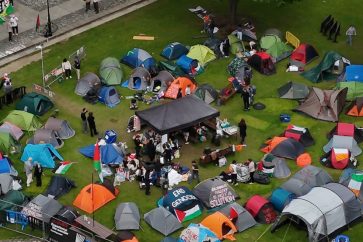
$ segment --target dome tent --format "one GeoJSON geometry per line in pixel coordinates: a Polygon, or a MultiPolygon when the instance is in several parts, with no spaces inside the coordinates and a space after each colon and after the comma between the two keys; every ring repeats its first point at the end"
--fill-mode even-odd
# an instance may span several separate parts
{"type": "Polygon", "coordinates": [[[187,57],[198,60],[199,63],[203,66],[205,66],[207,63],[212,61],[216,59],[216,57],[213,51],[206,46],[202,45],[195,45],[191,47],[187,55],[187,57]]]}
{"type": "Polygon", "coordinates": [[[159,72],[158,75],[152,78],[150,83],[150,87],[152,91],[157,93],[164,92],[166,91],[168,87],[174,80],[174,78],[171,73],[165,70],[163,70],[159,72]]]}
{"type": "Polygon", "coordinates": [[[50,144],[55,148],[57,149],[62,147],[64,144],[63,140],[61,140],[57,133],[55,131],[46,129],[37,129],[39,130],[35,131],[34,136],[28,140],[27,144],[50,144]]]}
{"type": "Polygon", "coordinates": [[[128,88],[134,90],[146,90],[150,83],[149,83],[151,79],[151,76],[149,72],[146,68],[140,67],[138,67],[133,70],[128,81],[128,88]]]}
{"type": "Polygon", "coordinates": [[[102,83],[106,85],[118,85],[121,83],[123,75],[119,62],[116,58],[110,57],[108,57],[103,60],[100,65],[99,72],[101,79],[102,83]]]}
{"type": "Polygon", "coordinates": [[[135,49],[130,50],[126,55],[122,57],[121,62],[131,67],[132,68],[143,67],[147,69],[148,71],[152,70],[155,66],[155,59],[146,51],[142,49],[137,48],[133,48],[135,49]]]}
{"type": "Polygon", "coordinates": [[[202,100],[209,104],[213,102],[218,99],[219,95],[218,93],[211,85],[207,84],[206,84],[199,85],[194,94],[195,95],[202,100]]]}
{"type": "Polygon", "coordinates": [[[75,93],[80,96],[86,96],[87,92],[91,90],[92,88],[99,87],[101,84],[101,82],[99,78],[96,74],[88,72],[79,80],[78,81],[75,89],[75,93]]]}
{"type": "Polygon", "coordinates": [[[161,56],[169,60],[175,60],[182,56],[182,55],[186,55],[188,52],[189,51],[185,46],[178,42],[174,42],[169,44],[162,50],[161,56]]]}
{"type": "Polygon", "coordinates": [[[56,132],[58,136],[62,139],[68,139],[74,136],[75,135],[75,131],[70,127],[69,123],[65,120],[58,119],[53,117],[49,117],[45,125],[44,124],[45,129],[52,130],[56,132]]]}
{"type": "Polygon", "coordinates": [[[119,95],[115,87],[105,86],[101,88],[99,92],[99,96],[98,98],[99,102],[103,103],[107,106],[111,108],[115,107],[116,105],[120,103],[120,100],[119,95]]]}
{"type": "Polygon", "coordinates": [[[44,114],[51,109],[54,105],[52,101],[47,97],[41,94],[40,94],[33,92],[25,95],[16,105],[16,109],[19,110],[25,111],[35,115],[40,115],[40,116],[44,114]]]}
{"type": "Polygon", "coordinates": [[[14,110],[9,113],[3,121],[4,122],[8,122],[15,125],[23,130],[31,132],[36,130],[42,126],[37,117],[33,114],[22,111],[14,110]]]}

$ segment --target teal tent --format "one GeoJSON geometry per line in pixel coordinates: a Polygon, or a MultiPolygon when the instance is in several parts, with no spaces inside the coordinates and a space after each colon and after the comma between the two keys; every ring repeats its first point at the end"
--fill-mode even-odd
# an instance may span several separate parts
{"type": "Polygon", "coordinates": [[[16,110],[20,110],[36,115],[42,115],[44,114],[51,109],[54,105],[52,101],[47,97],[41,94],[40,94],[34,92],[26,94],[16,105],[16,110]]]}

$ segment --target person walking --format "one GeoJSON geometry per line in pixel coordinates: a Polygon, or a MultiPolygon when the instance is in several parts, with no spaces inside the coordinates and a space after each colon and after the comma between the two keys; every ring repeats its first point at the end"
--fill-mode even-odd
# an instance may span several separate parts
{"type": "Polygon", "coordinates": [[[90,9],[91,11],[91,0],[84,0],[86,5],[86,11],[87,13],[90,9]]]}
{"type": "Polygon", "coordinates": [[[35,162],[34,172],[34,176],[36,179],[36,185],[37,187],[41,187],[42,185],[42,178],[43,170],[39,162],[35,162]]]}
{"type": "Polygon", "coordinates": [[[24,169],[26,176],[26,181],[27,187],[30,187],[30,185],[33,181],[32,177],[33,173],[32,175],[33,166],[32,161],[32,157],[29,157],[24,163],[24,169]]]}
{"type": "Polygon", "coordinates": [[[8,38],[9,42],[12,42],[13,38],[12,27],[10,21],[7,21],[7,26],[8,34],[8,38]]]}
{"type": "Polygon", "coordinates": [[[352,25],[350,25],[346,32],[347,39],[346,41],[351,47],[352,45],[353,36],[356,36],[357,35],[356,30],[356,28],[352,25]]]}
{"type": "Polygon", "coordinates": [[[99,0],[93,0],[93,4],[95,13],[98,14],[99,12],[99,0]]]}
{"type": "Polygon", "coordinates": [[[17,37],[18,33],[18,20],[19,20],[13,13],[10,18],[10,23],[12,28],[12,32],[14,36],[15,34],[17,37]]]}
{"type": "Polygon", "coordinates": [[[88,133],[88,128],[87,119],[86,115],[88,111],[86,108],[83,108],[81,114],[82,125],[82,129],[83,133],[88,133]]]}
{"type": "Polygon", "coordinates": [[[246,111],[250,110],[249,104],[250,100],[250,94],[247,87],[243,87],[241,91],[241,96],[243,100],[244,107],[244,111],[246,111]]]}
{"type": "Polygon", "coordinates": [[[255,171],[255,163],[250,157],[248,160],[248,168],[250,176],[250,184],[253,184],[254,182],[254,176],[253,178],[255,171]]]}
{"type": "Polygon", "coordinates": [[[234,159],[230,165],[229,170],[231,174],[231,176],[232,184],[236,186],[238,185],[237,180],[237,166],[236,162],[237,164],[236,159],[235,161],[234,159]]]}
{"type": "Polygon", "coordinates": [[[80,74],[81,65],[81,61],[78,55],[76,55],[74,59],[74,67],[76,71],[77,76],[77,80],[80,80],[80,76],[81,72],[80,74]]]}
{"type": "Polygon", "coordinates": [[[239,131],[241,139],[241,144],[245,144],[245,139],[247,134],[246,133],[247,128],[245,120],[242,118],[239,123],[238,125],[239,129],[239,131]]]}
{"type": "Polygon", "coordinates": [[[91,137],[95,136],[93,135],[98,135],[97,129],[96,128],[95,119],[92,112],[89,112],[87,120],[88,121],[88,125],[90,130],[91,137]]]}
{"type": "Polygon", "coordinates": [[[193,160],[192,163],[191,170],[191,174],[190,178],[188,182],[190,184],[194,179],[197,180],[198,184],[200,182],[199,173],[199,168],[195,160],[193,160]]]}

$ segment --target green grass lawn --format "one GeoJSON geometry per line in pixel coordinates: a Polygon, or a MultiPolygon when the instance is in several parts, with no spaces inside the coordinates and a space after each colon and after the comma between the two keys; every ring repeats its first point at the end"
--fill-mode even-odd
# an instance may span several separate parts
{"type": "MultiPolygon", "coordinates": [[[[159,54],[166,44],[176,41],[189,45],[197,44],[203,41],[192,36],[199,36],[202,25],[202,21],[188,11],[189,7],[200,5],[213,12],[217,16],[225,16],[228,10],[227,1],[201,0],[202,1],[182,0],[175,1],[159,0],[158,2],[144,8],[86,32],[49,48],[45,56],[45,66],[48,71],[60,64],[63,59],[82,45],[86,45],[87,55],[83,62],[82,72],[97,72],[102,59],[110,56],[119,58],[132,48],[137,47],[147,50],[157,59],[161,59],[159,54]],[[155,41],[133,41],[132,36],[141,33],[156,36],[155,41]]],[[[250,0],[241,1],[239,12],[241,16],[249,18],[254,22],[259,35],[268,28],[274,27],[284,31],[289,30],[300,38],[301,42],[306,42],[315,46],[321,57],[329,50],[334,50],[348,58],[354,63],[361,63],[362,54],[360,46],[363,42],[361,26],[357,26],[358,35],[352,48],[345,44],[345,30],[348,25],[361,23],[363,19],[361,12],[362,4],[360,0],[350,0],[348,4],[340,0],[321,1],[317,0],[304,0],[278,8],[275,3],[265,4],[250,0]],[[332,43],[319,33],[320,23],[330,13],[343,25],[338,43],[332,43]]],[[[227,160],[236,159],[241,162],[249,158],[257,160],[264,154],[258,150],[260,146],[268,137],[280,134],[286,125],[279,122],[279,113],[292,113],[292,124],[308,127],[317,144],[307,149],[313,159],[313,165],[320,166],[319,159],[323,152],[321,147],[328,142],[326,135],[335,124],[318,120],[290,111],[298,104],[293,101],[282,100],[277,97],[277,88],[288,81],[293,80],[313,86],[311,82],[305,80],[296,73],[285,73],[286,61],[277,64],[277,74],[270,76],[263,76],[254,71],[252,83],[257,86],[257,94],[255,100],[266,104],[266,109],[262,111],[251,110],[247,113],[242,111],[242,99],[237,95],[219,108],[222,118],[227,118],[235,124],[242,118],[246,119],[248,128],[247,147],[227,160]]],[[[68,120],[77,133],[75,137],[65,141],[65,145],[59,150],[65,159],[75,162],[66,175],[77,183],[77,187],[59,200],[64,204],[69,206],[83,187],[91,182],[91,175],[93,171],[92,161],[83,157],[77,150],[81,147],[94,143],[95,139],[81,133],[80,110],[85,107],[94,112],[98,129],[102,132],[111,128],[118,132],[119,140],[127,141],[132,151],[133,147],[131,140],[132,134],[125,133],[128,117],[134,113],[128,109],[129,100],[122,100],[121,104],[112,109],[101,104],[89,105],[73,92],[77,81],[73,79],[52,85],[52,90],[56,93],[55,100],[56,106],[59,110],[59,117],[68,120]]],[[[117,203],[132,201],[137,203],[142,215],[156,206],[156,202],[162,194],[158,188],[152,188],[152,196],[146,197],[137,184],[126,182],[119,187],[120,193],[116,199],[95,213],[95,219],[110,228],[114,227],[113,217],[117,203]]],[[[274,234],[269,233],[267,225],[259,225],[236,235],[237,241],[303,241],[307,241],[306,233],[293,227],[284,226],[274,234]]],[[[217,60],[209,64],[205,72],[196,78],[199,84],[208,83],[220,89],[226,85],[228,76],[226,67],[233,57],[217,60]]],[[[41,68],[39,60],[11,74],[15,86],[25,85],[30,88],[33,82],[40,84],[41,68]]],[[[240,184],[236,189],[241,197],[239,203],[244,204],[249,196],[256,194],[267,196],[285,180],[273,179],[269,185],[250,185],[240,184]]],[[[192,159],[198,159],[204,147],[211,144],[199,144],[195,145],[187,145],[182,148],[180,161],[189,166],[192,159]]],[[[141,225],[143,229],[135,232],[140,241],[160,241],[163,237],[142,221],[141,225]]],[[[356,224],[343,233],[351,236],[352,241],[360,241],[363,235],[363,224],[356,224]]],[[[23,191],[30,196],[43,192],[52,173],[47,170],[42,189],[37,189],[34,184],[23,191]]],[[[210,166],[201,167],[201,178],[205,179],[219,174],[223,169],[210,166]]],[[[354,122],[358,125],[363,125],[363,121],[341,114],[341,121],[354,122]]],[[[332,81],[313,85],[322,88],[333,88],[336,82],[332,81]]],[[[118,86],[119,92],[124,96],[132,95],[132,91],[118,86]]],[[[0,239],[18,236],[1,230],[0,239]]],[[[1,120],[14,107],[8,107],[0,111],[1,120]]],[[[294,161],[289,161],[288,165],[293,172],[299,170],[294,161]]],[[[13,157],[18,170],[22,172],[22,164],[17,157],[13,157]]],[[[336,180],[341,172],[336,170],[327,169],[336,180]]],[[[231,138],[223,141],[223,146],[236,141],[231,138]]],[[[123,65],[126,78],[132,70],[123,65]]],[[[320,58],[307,66],[308,69],[319,63],[320,58]]],[[[203,217],[198,217],[193,222],[200,222],[203,217]]],[[[40,118],[45,122],[49,114],[40,118]]],[[[140,108],[148,108],[145,104],[140,108]]],[[[173,235],[178,237],[179,231],[173,235]]],[[[24,136],[23,143],[28,138],[24,136]]],[[[183,225],[188,226],[188,222],[183,225]]]]}

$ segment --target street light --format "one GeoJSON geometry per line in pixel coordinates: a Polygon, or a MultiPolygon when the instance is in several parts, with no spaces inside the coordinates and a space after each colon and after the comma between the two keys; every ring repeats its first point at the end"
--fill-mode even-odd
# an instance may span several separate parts
{"type": "Polygon", "coordinates": [[[40,50],[41,56],[41,60],[42,76],[42,80],[43,88],[45,88],[45,81],[44,66],[43,51],[43,46],[41,45],[39,45],[35,47],[38,50],[40,50]]]}
{"type": "Polygon", "coordinates": [[[47,6],[48,18],[47,23],[48,21],[47,26],[47,31],[46,29],[45,37],[51,37],[52,35],[52,33],[51,20],[50,15],[49,0],[47,0],[47,6]]]}

